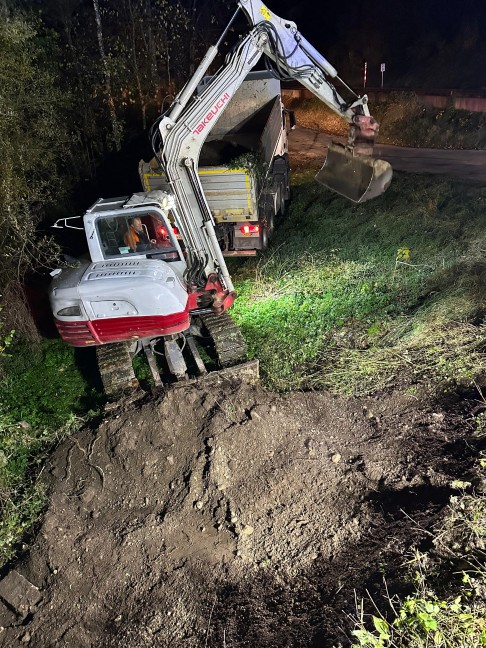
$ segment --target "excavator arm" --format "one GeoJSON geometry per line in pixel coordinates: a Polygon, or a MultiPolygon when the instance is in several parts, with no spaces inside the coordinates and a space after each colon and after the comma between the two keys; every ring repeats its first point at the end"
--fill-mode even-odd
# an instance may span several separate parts
{"type": "Polygon", "coordinates": [[[337,70],[300,34],[295,23],[276,16],[260,0],[240,0],[239,5],[248,17],[250,24],[265,31],[267,37],[264,46],[264,52],[267,57],[267,65],[279,79],[298,81],[352,126],[349,145],[353,144],[360,130],[366,139],[373,139],[378,129],[378,124],[369,114],[366,95],[361,98],[339,78],[337,70]],[[330,79],[336,79],[355,97],[347,103],[339,94],[330,79]]]}
{"type": "Polygon", "coordinates": [[[357,144],[364,142],[370,148],[378,127],[369,113],[366,97],[355,96],[348,104],[338,93],[330,79],[338,79],[337,71],[298,31],[295,23],[276,17],[260,0],[240,0],[238,9],[216,45],[210,47],[195,73],[176,98],[170,108],[154,125],[152,133],[153,148],[176,199],[175,219],[185,242],[188,268],[186,278],[189,286],[199,290],[207,284],[208,277],[216,276],[227,294],[233,294],[233,285],[217,240],[213,219],[198,177],[198,161],[202,146],[232,97],[262,56],[266,55],[268,65],[279,78],[298,80],[351,125],[347,146],[332,145],[326,162],[317,179],[357,203],[384,192],[391,179],[391,167],[384,162],[359,153],[357,144]],[[242,9],[250,21],[250,30],[227,57],[224,64],[199,94],[195,92],[219,52],[219,47],[236,16],[242,9]],[[385,167],[378,170],[381,162],[385,167]]]}
{"type": "Polygon", "coordinates": [[[369,113],[367,95],[360,97],[340,79],[334,66],[309,43],[299,32],[295,23],[275,16],[260,0],[240,0],[239,5],[246,13],[251,24],[265,30],[267,37],[264,47],[267,65],[279,79],[297,80],[331,109],[350,124],[347,145],[332,143],[329,147],[325,164],[316,177],[319,182],[354,202],[359,203],[367,201],[384,193],[391,181],[392,175],[391,165],[383,160],[375,160],[372,156],[374,140],[378,131],[378,124],[369,113]],[[351,101],[345,101],[334,86],[334,80],[344,86],[352,97],[351,101]]]}

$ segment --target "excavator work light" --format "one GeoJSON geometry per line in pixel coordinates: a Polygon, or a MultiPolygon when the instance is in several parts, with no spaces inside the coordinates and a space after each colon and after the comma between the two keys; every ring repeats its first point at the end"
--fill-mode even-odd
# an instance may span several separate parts
{"type": "Polygon", "coordinates": [[[58,311],[57,314],[59,316],[65,316],[63,317],[72,316],[81,316],[81,310],[80,306],[76,305],[77,306],[72,306],[64,308],[58,311]]]}

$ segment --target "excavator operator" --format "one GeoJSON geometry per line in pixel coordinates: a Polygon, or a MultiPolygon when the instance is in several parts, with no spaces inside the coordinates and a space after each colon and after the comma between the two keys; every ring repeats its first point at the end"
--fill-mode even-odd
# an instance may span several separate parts
{"type": "Polygon", "coordinates": [[[150,239],[145,231],[141,219],[138,217],[134,217],[128,230],[124,236],[124,242],[129,247],[132,252],[142,252],[149,249],[156,243],[155,239],[150,239]]]}

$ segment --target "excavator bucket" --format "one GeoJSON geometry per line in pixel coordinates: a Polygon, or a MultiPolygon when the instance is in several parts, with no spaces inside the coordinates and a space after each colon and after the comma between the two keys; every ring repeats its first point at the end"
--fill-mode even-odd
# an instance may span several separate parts
{"type": "Polygon", "coordinates": [[[393,171],[391,165],[386,161],[369,156],[357,154],[339,143],[330,143],[325,163],[316,176],[316,180],[333,191],[356,203],[363,203],[384,193],[391,182],[393,171]]]}

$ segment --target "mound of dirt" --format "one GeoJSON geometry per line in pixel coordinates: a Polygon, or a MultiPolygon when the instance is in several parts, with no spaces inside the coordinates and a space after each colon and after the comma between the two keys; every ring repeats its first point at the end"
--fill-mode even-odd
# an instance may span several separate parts
{"type": "Polygon", "coordinates": [[[199,385],[174,389],[156,401],[139,402],[110,413],[97,430],[86,429],[59,447],[48,464],[51,497],[41,527],[23,560],[17,565],[13,583],[0,581],[0,596],[6,604],[0,612],[4,628],[0,636],[1,647],[135,648],[216,646],[292,647],[325,647],[347,642],[345,631],[351,624],[342,611],[352,609],[355,589],[359,595],[382,580],[381,565],[399,565],[410,545],[428,541],[426,533],[449,498],[451,481],[469,461],[468,445],[461,440],[467,432],[462,412],[419,403],[413,395],[393,394],[381,399],[343,399],[324,393],[296,393],[280,396],[249,385],[226,382],[214,387],[199,385]]]}

